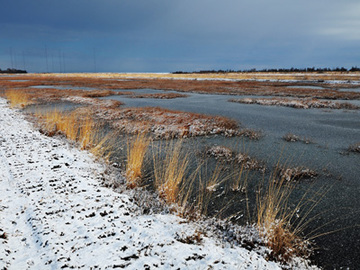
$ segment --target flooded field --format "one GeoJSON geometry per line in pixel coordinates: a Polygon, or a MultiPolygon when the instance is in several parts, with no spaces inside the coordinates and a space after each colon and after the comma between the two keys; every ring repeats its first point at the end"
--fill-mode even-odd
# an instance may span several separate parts
{"type": "MultiPolygon", "coordinates": [[[[24,110],[33,113],[40,110],[47,111],[53,108],[62,111],[74,110],[87,106],[95,114],[105,116],[108,111],[122,109],[116,114],[134,112],[134,108],[143,108],[147,107],[164,109],[160,117],[169,117],[171,111],[177,111],[174,115],[184,113],[193,113],[202,117],[223,117],[237,123],[239,129],[251,130],[260,134],[259,138],[253,139],[240,132],[225,136],[229,131],[215,133],[211,131],[198,137],[198,133],[184,132],[183,145],[185,152],[191,153],[192,165],[202,161],[213,170],[221,160],[224,167],[222,175],[230,175],[241,167],[234,163],[234,156],[242,152],[260,163],[266,170],[252,169],[247,170],[248,194],[229,191],[224,182],[217,194],[217,198],[209,208],[209,215],[214,216],[222,209],[221,218],[233,217],[232,221],[242,224],[255,221],[248,218],[250,214],[243,211],[244,204],[248,199],[252,214],[256,205],[256,190],[261,183],[268,181],[281,166],[289,168],[301,167],[316,172],[316,176],[302,177],[296,180],[296,191],[288,205],[295,205],[302,198],[304,190],[314,194],[319,190],[318,198],[323,197],[307,217],[306,226],[303,233],[309,238],[314,237],[315,252],[312,258],[317,264],[327,269],[347,267],[354,270],[360,263],[360,201],[358,197],[360,193],[360,154],[354,151],[349,151],[349,147],[360,142],[360,110],[332,109],[298,109],[289,107],[234,103],[228,100],[236,98],[271,98],[276,96],[295,97],[312,95],[327,100],[336,96],[335,101],[360,105],[359,88],[349,85],[333,87],[328,91],[329,82],[325,85],[298,85],[302,82],[291,85],[280,83],[261,82],[257,85],[251,83],[251,87],[249,91],[249,82],[244,82],[245,86],[239,86],[239,82],[221,84],[217,82],[210,87],[208,82],[191,81],[181,82],[176,86],[170,86],[170,82],[155,82],[142,79],[110,80],[94,81],[83,79],[73,80],[60,76],[56,78],[38,78],[34,80],[21,77],[17,80],[2,78],[0,85],[3,91],[12,88],[22,91],[33,91],[42,90],[47,99],[24,108],[24,110]],[[208,151],[219,145],[233,153],[231,159],[221,159],[208,151]],[[71,89],[78,100],[87,98],[88,105],[70,101],[71,89]],[[179,96],[169,99],[156,97],[161,94],[183,94],[187,96],[179,96]],[[100,108],[102,102],[118,101],[107,108],[100,108]],[[93,90],[112,91],[105,94],[89,95],[93,90]],[[65,97],[52,91],[61,92],[68,91],[65,97]],[[90,97],[96,101],[98,105],[91,105],[90,97]],[[219,84],[215,90],[209,91],[214,85],[219,84]],[[226,202],[233,202],[223,210],[226,202]],[[152,88],[162,84],[164,88],[152,88]],[[297,88],[299,92],[289,91],[297,88]],[[155,96],[149,98],[148,93],[155,96]]],[[[119,136],[125,145],[127,136],[123,135],[119,136]]],[[[125,160],[124,153],[120,153],[119,161],[125,160]]],[[[162,142],[158,137],[153,147],[162,142]]],[[[137,118],[140,114],[132,114],[130,118],[137,118]]],[[[186,115],[187,119],[196,119],[186,115]]]]}

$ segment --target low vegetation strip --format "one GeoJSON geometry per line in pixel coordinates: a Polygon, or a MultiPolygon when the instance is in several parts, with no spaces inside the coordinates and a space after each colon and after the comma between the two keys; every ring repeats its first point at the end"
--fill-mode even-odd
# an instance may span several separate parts
{"type": "Polygon", "coordinates": [[[163,99],[169,99],[180,98],[184,98],[188,96],[188,95],[177,93],[158,93],[154,94],[135,94],[128,96],[131,98],[146,98],[163,99]]]}
{"type": "Polygon", "coordinates": [[[156,138],[168,138],[200,136],[214,134],[221,134],[227,136],[235,136],[240,132],[238,123],[231,119],[224,117],[216,116],[214,117],[206,115],[179,111],[165,109],[158,107],[145,107],[143,108],[130,108],[104,109],[100,108],[93,110],[96,117],[109,121],[116,130],[131,134],[136,134],[140,132],[151,134],[156,138]]]}
{"type": "Polygon", "coordinates": [[[223,269],[281,269],[280,265],[266,260],[255,252],[220,242],[199,232],[200,225],[186,223],[180,218],[169,214],[141,215],[138,207],[130,195],[120,194],[102,186],[101,182],[108,178],[103,165],[94,162],[88,154],[75,149],[59,138],[46,137],[33,129],[21,116],[7,107],[4,100],[0,98],[0,177],[1,207],[2,217],[0,221],[1,236],[0,268],[14,269],[75,268],[117,268],[142,269],[146,268],[157,269],[200,268],[223,269]]]}
{"type": "MultiPolygon", "coordinates": [[[[359,87],[360,83],[360,79],[352,74],[348,75],[344,74],[322,74],[321,76],[316,74],[311,79],[308,75],[290,74],[284,76],[281,74],[264,74],[263,72],[259,78],[256,74],[250,74],[252,78],[247,79],[248,73],[244,78],[234,79],[227,79],[230,74],[219,74],[224,77],[219,79],[206,80],[202,79],[201,74],[189,74],[189,79],[178,74],[176,79],[164,78],[159,74],[114,74],[41,74],[37,75],[31,74],[24,76],[17,76],[15,81],[0,77],[0,89],[23,88],[41,86],[50,86],[54,87],[67,85],[69,88],[91,88],[100,90],[139,89],[150,89],[172,90],[184,92],[190,92],[215,94],[266,96],[292,97],[305,98],[356,100],[360,100],[360,92],[352,90],[359,87]],[[293,77],[293,81],[285,79],[288,77],[293,77]],[[339,87],[347,91],[337,91],[339,87]],[[131,78],[126,77],[135,75],[131,78]]],[[[116,94],[129,94],[129,92],[123,91],[116,94]]],[[[31,90],[41,90],[35,88],[31,90]]],[[[208,74],[202,74],[203,77],[208,74]]]]}
{"type": "Polygon", "coordinates": [[[327,101],[315,99],[300,99],[278,98],[241,98],[239,99],[230,99],[229,101],[231,102],[249,104],[256,104],[270,106],[279,106],[290,107],[300,109],[320,108],[335,109],[339,109],[356,110],[360,109],[360,107],[350,103],[346,102],[339,102],[327,101]]]}
{"type": "Polygon", "coordinates": [[[158,107],[130,108],[121,108],[122,102],[114,100],[93,98],[112,94],[111,91],[60,90],[52,89],[17,89],[15,90],[5,90],[4,95],[11,102],[11,106],[23,108],[29,105],[64,101],[84,105],[73,112],[79,115],[90,115],[102,121],[107,121],[114,128],[119,131],[129,134],[136,134],[140,132],[151,134],[156,138],[179,138],[199,136],[219,134],[226,136],[243,136],[252,139],[258,139],[262,136],[259,132],[247,129],[240,129],[239,125],[236,121],[226,117],[218,116],[211,116],[202,114],[171,110],[158,107]]]}

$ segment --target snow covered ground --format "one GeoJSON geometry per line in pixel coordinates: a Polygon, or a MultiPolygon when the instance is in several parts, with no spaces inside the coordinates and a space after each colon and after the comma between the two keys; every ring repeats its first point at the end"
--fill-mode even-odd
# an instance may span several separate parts
{"type": "Polygon", "coordinates": [[[142,215],[130,195],[118,193],[101,185],[101,180],[106,177],[104,165],[95,161],[87,152],[81,151],[73,147],[63,139],[46,137],[38,132],[19,112],[9,109],[5,100],[0,98],[0,265],[0,269],[57,269],[64,268],[105,269],[119,268],[136,269],[280,269],[279,265],[273,262],[267,262],[264,258],[253,251],[221,242],[215,238],[199,234],[197,225],[170,214],[142,215]]]}

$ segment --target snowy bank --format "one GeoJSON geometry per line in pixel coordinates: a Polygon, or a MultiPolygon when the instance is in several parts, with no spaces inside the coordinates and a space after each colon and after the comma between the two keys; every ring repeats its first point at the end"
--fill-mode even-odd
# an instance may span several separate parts
{"type": "Polygon", "coordinates": [[[106,177],[104,165],[96,162],[87,152],[78,150],[62,139],[46,137],[33,128],[19,112],[9,109],[5,100],[0,98],[0,233],[0,269],[45,269],[78,268],[89,269],[93,268],[162,269],[281,269],[280,265],[267,261],[255,252],[225,243],[203,234],[199,235],[198,225],[186,221],[176,216],[168,214],[142,215],[131,196],[118,193],[101,185],[101,180],[106,177]]]}

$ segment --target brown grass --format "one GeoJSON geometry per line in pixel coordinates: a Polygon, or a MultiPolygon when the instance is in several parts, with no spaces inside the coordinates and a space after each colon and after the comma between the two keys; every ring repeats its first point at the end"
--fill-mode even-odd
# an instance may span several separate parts
{"type": "Polygon", "coordinates": [[[181,188],[181,184],[185,183],[186,174],[188,170],[189,160],[188,155],[182,153],[182,142],[181,140],[175,143],[169,143],[163,150],[161,146],[157,151],[159,151],[154,153],[153,152],[154,171],[154,175],[155,179],[154,184],[160,195],[166,202],[170,204],[177,203],[181,202],[180,194],[181,188]],[[164,158],[160,153],[166,153],[164,158]]]}
{"type": "Polygon", "coordinates": [[[114,152],[118,150],[115,146],[116,144],[117,139],[117,135],[115,132],[111,132],[103,136],[100,132],[93,136],[94,140],[92,147],[89,148],[89,151],[95,156],[99,158],[103,158],[106,162],[109,162],[110,158],[110,157],[114,152]]]}
{"type": "Polygon", "coordinates": [[[0,78],[0,89],[24,87],[36,85],[67,85],[79,87],[90,87],[107,90],[118,89],[138,89],[149,88],[167,90],[176,90],[184,92],[191,92],[219,94],[250,95],[285,96],[308,98],[337,99],[360,99],[360,93],[351,90],[355,85],[344,81],[360,80],[360,73],[352,73],[330,72],[321,74],[305,74],[289,73],[285,74],[257,73],[239,73],[217,74],[129,74],[54,74],[30,74],[16,77],[16,79],[30,80],[26,82],[12,82],[7,78],[0,78]],[[276,79],[314,80],[314,83],[292,82],[258,81],[253,79],[278,80],[276,79]],[[322,80],[343,80],[344,83],[336,85],[320,82],[322,80]],[[217,78],[234,79],[239,81],[209,80],[194,80],[197,78],[217,78]],[[298,87],[303,85],[308,86],[321,86],[325,89],[291,88],[292,85],[298,87]],[[337,91],[336,88],[348,88],[348,91],[337,91]],[[180,78],[189,78],[184,80],[180,78]]]}
{"type": "Polygon", "coordinates": [[[259,189],[257,197],[257,226],[261,235],[265,241],[266,245],[271,249],[271,256],[281,261],[285,262],[296,256],[303,257],[309,256],[311,252],[310,244],[307,239],[312,239],[318,237],[302,236],[306,227],[314,218],[309,218],[312,211],[326,194],[328,190],[322,189],[314,191],[309,188],[295,206],[290,204],[289,200],[296,186],[293,182],[286,181],[284,177],[280,179],[276,179],[276,173],[274,173],[267,186],[259,189]]]}
{"type": "Polygon", "coordinates": [[[144,133],[139,133],[132,141],[128,141],[127,150],[127,158],[126,171],[127,185],[129,188],[133,188],[138,187],[143,175],[143,166],[145,158],[145,155],[149,146],[151,139],[144,133]]]}
{"type": "Polygon", "coordinates": [[[49,136],[53,136],[57,134],[63,134],[70,140],[76,142],[81,149],[86,149],[98,158],[102,158],[106,161],[109,161],[110,156],[115,150],[117,135],[114,131],[107,134],[103,133],[101,124],[95,122],[89,114],[79,114],[76,112],[68,113],[60,112],[55,110],[44,113],[37,112],[35,115],[39,120],[41,124],[41,132],[49,136]]]}
{"type": "Polygon", "coordinates": [[[262,197],[258,197],[257,225],[260,230],[260,234],[265,240],[267,245],[272,251],[274,256],[285,261],[289,260],[292,255],[297,252],[296,246],[299,240],[299,238],[293,230],[290,224],[291,215],[286,210],[289,197],[291,193],[292,187],[286,186],[283,180],[279,181],[270,180],[268,188],[266,192],[262,197]]]}
{"type": "Polygon", "coordinates": [[[10,107],[13,108],[17,107],[18,108],[22,108],[30,104],[32,104],[31,97],[27,94],[17,90],[6,90],[5,92],[5,96],[8,100],[10,103],[10,107]]]}
{"type": "Polygon", "coordinates": [[[232,136],[236,135],[238,126],[237,122],[229,118],[216,116],[215,117],[206,115],[180,111],[170,110],[157,107],[146,107],[142,108],[120,108],[111,110],[107,109],[103,109],[97,110],[96,115],[101,118],[111,121],[114,128],[120,131],[131,134],[136,134],[139,132],[145,132],[153,135],[158,138],[179,138],[195,136],[200,136],[212,134],[223,134],[228,136],[232,136]]]}
{"type": "Polygon", "coordinates": [[[37,104],[55,102],[59,101],[64,100],[82,103],[93,105],[94,104],[98,106],[102,105],[108,107],[110,106],[106,104],[113,102],[112,107],[117,107],[122,104],[120,101],[105,100],[97,99],[97,97],[103,97],[115,94],[117,93],[112,91],[106,90],[85,90],[63,89],[43,88],[39,89],[35,88],[19,88],[15,90],[5,90],[5,96],[17,103],[21,104],[22,102],[23,106],[31,104],[37,104]]]}
{"type": "Polygon", "coordinates": [[[107,90],[90,90],[92,91],[87,91],[82,94],[83,97],[97,98],[98,97],[104,97],[112,95],[116,95],[117,93],[118,92],[107,90]]]}
{"type": "Polygon", "coordinates": [[[41,121],[42,129],[44,133],[51,136],[60,133],[64,135],[69,139],[73,141],[78,143],[81,149],[86,149],[92,147],[96,141],[96,138],[99,131],[99,128],[91,117],[90,115],[79,115],[75,112],[69,113],[65,113],[54,110],[55,111],[50,111],[44,114],[38,113],[36,115],[41,121]]]}

